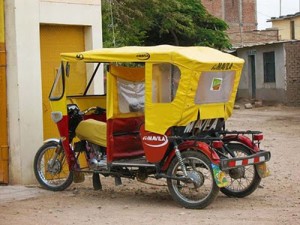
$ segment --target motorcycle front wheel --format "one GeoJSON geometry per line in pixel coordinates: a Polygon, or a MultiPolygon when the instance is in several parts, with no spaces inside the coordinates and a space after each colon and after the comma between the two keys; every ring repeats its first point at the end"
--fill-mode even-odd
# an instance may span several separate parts
{"type": "MultiPolygon", "coordinates": [[[[171,195],[174,200],[181,205],[186,208],[197,209],[201,209],[207,207],[211,203],[212,203],[217,196],[219,189],[215,182],[213,177],[213,173],[210,160],[202,153],[198,151],[188,150],[181,153],[182,158],[186,169],[188,180],[179,180],[168,178],[167,181],[168,188],[171,195]]],[[[170,164],[167,173],[168,176],[177,177],[177,178],[184,177],[184,174],[179,161],[176,156],[170,164]]]]}
{"type": "Polygon", "coordinates": [[[69,187],[73,181],[73,172],[69,170],[68,164],[67,164],[64,152],[61,145],[55,141],[51,141],[46,143],[40,147],[35,156],[34,161],[34,170],[35,176],[37,180],[42,187],[52,191],[61,191],[69,187]]]}
{"type": "MultiPolygon", "coordinates": [[[[255,165],[251,165],[247,166],[243,166],[232,169],[226,172],[226,176],[225,176],[229,183],[229,185],[225,187],[220,189],[221,192],[229,197],[233,197],[242,198],[247,196],[254,192],[257,188],[261,181],[261,178],[258,173],[255,167],[255,165]]],[[[251,155],[251,152],[244,146],[240,144],[236,143],[230,143],[226,146],[230,152],[237,157],[243,157],[251,155]]]]}

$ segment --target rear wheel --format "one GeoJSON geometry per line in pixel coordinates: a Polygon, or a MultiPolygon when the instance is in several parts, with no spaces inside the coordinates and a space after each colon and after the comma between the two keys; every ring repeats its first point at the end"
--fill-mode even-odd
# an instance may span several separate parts
{"type": "Polygon", "coordinates": [[[61,191],[65,189],[70,186],[73,180],[73,172],[69,171],[69,168],[66,161],[64,152],[60,144],[54,141],[50,142],[46,142],[37,152],[35,156],[34,163],[34,172],[37,180],[41,186],[49,190],[56,191],[61,191]]]}
{"type": "MultiPolygon", "coordinates": [[[[228,170],[226,173],[226,178],[229,182],[229,186],[220,189],[222,193],[230,197],[233,197],[242,198],[247,196],[254,192],[257,188],[261,181],[261,179],[259,175],[256,170],[255,165],[251,165],[247,166],[243,166],[228,170]]],[[[251,152],[244,146],[240,144],[236,143],[229,143],[227,146],[229,151],[237,157],[243,157],[251,155],[251,152]]]]}
{"type": "MultiPolygon", "coordinates": [[[[188,179],[184,180],[167,179],[168,188],[171,195],[173,199],[181,205],[186,208],[199,209],[207,207],[216,197],[218,193],[219,189],[214,181],[213,174],[210,161],[205,155],[198,151],[189,150],[181,153],[184,165],[185,165],[188,179]]],[[[176,156],[172,161],[168,169],[167,174],[174,177],[180,178],[185,177],[179,161],[176,156]]]]}

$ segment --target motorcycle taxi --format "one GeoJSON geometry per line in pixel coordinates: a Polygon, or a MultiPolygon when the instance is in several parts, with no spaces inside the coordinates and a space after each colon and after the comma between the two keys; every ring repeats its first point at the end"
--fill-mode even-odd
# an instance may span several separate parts
{"type": "MultiPolygon", "coordinates": [[[[252,132],[253,139],[246,138],[243,132],[227,132],[224,128],[224,122],[231,116],[244,61],[234,56],[206,47],[180,47],[161,45],[163,46],[107,48],[83,52],[61,53],[61,62],[49,96],[52,111],[51,116],[59,131],[61,137],[46,140],[36,154],[34,161],[34,170],[37,180],[44,188],[54,191],[64,190],[73,182],[80,182],[84,180],[84,174],[93,173],[93,185],[95,189],[102,189],[100,175],[114,177],[117,185],[122,183],[121,178],[126,178],[144,181],[149,178],[165,179],[172,198],[184,208],[204,208],[214,201],[220,189],[230,194],[236,190],[226,189],[232,178],[241,179],[245,177],[245,167],[252,166],[258,179],[267,175],[266,163],[270,158],[270,152],[262,150],[258,147],[263,135],[252,132]],[[241,156],[225,149],[241,146],[249,153],[241,156]],[[105,95],[96,94],[103,77],[106,91],[105,95]],[[74,86],[74,80],[83,75],[87,81],[74,86]]],[[[258,185],[257,181],[256,186],[247,191],[247,195],[258,185]]]]}

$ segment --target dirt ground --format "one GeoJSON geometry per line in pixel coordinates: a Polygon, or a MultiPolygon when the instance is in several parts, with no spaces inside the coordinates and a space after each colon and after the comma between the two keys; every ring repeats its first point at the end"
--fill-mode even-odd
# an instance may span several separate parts
{"type": "Polygon", "coordinates": [[[133,225],[138,224],[220,224],[228,225],[237,224],[243,225],[272,224],[300,224],[300,112],[300,108],[293,108],[281,106],[275,107],[265,107],[247,110],[246,109],[234,110],[234,114],[227,123],[227,129],[245,130],[249,129],[264,131],[263,148],[272,152],[272,158],[268,164],[271,171],[271,176],[262,180],[261,185],[254,193],[244,199],[228,198],[220,192],[217,198],[210,206],[203,210],[190,210],[180,207],[171,199],[166,186],[154,186],[123,179],[123,185],[115,187],[111,178],[101,178],[104,191],[93,191],[90,177],[86,177],[86,181],[81,184],[72,184],[70,188],[62,192],[56,192],[44,191],[42,195],[24,200],[17,200],[4,203],[0,203],[0,225],[12,225],[17,224],[32,225],[115,224],[133,225]]]}

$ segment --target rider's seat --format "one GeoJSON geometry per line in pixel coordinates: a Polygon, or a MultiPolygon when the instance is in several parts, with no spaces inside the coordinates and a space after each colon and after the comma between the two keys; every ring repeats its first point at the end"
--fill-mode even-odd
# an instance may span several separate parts
{"type": "Polygon", "coordinates": [[[81,140],[85,140],[92,143],[105,147],[107,146],[106,137],[106,127],[107,127],[105,122],[98,121],[93,119],[86,119],[88,120],[81,121],[77,127],[75,132],[76,132],[77,137],[81,140]]]}

